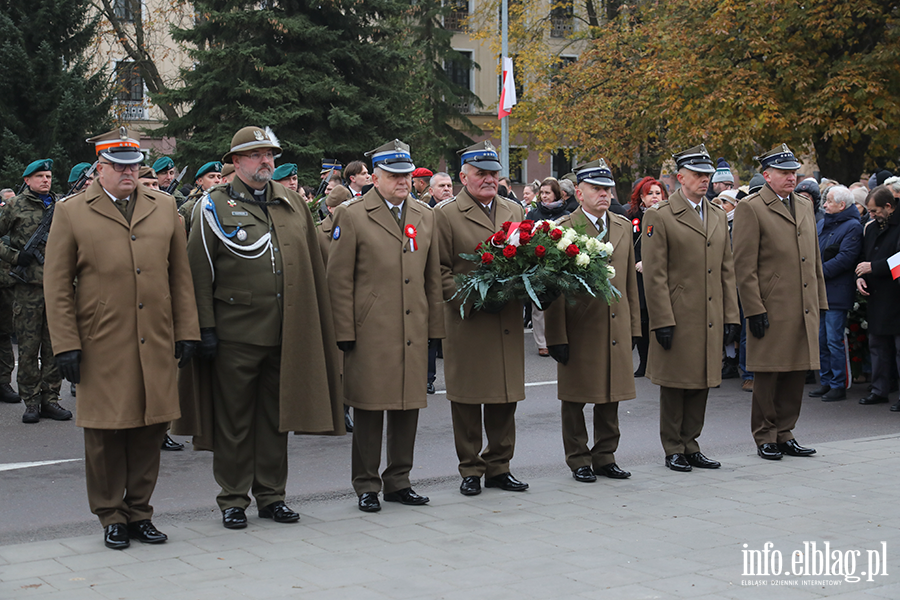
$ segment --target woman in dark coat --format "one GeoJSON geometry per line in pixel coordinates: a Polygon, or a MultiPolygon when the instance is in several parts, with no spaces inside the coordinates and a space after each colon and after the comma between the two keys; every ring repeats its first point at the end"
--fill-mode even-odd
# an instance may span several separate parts
{"type": "Polygon", "coordinates": [[[637,342],[640,363],[634,374],[635,377],[643,377],[646,369],[649,344],[649,318],[645,296],[642,272],[641,243],[643,215],[646,210],[661,201],[667,199],[667,191],[665,185],[653,178],[648,176],[639,181],[633,189],[626,213],[627,218],[631,221],[634,242],[639,302],[640,308],[642,336],[637,342]]]}

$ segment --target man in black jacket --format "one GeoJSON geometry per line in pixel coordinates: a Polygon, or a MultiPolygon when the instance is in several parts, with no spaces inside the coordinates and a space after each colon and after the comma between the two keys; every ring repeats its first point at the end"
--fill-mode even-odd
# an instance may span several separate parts
{"type": "MultiPolygon", "coordinates": [[[[865,202],[872,219],[865,227],[863,237],[863,261],[856,268],[856,286],[860,293],[868,297],[867,312],[869,340],[872,364],[872,392],[859,402],[865,405],[887,402],[890,388],[891,359],[900,367],[900,282],[893,279],[888,262],[889,258],[900,251],[900,211],[896,210],[898,201],[887,187],[882,185],[872,189],[865,202]]],[[[900,412],[900,401],[891,406],[891,411],[900,412]]]]}

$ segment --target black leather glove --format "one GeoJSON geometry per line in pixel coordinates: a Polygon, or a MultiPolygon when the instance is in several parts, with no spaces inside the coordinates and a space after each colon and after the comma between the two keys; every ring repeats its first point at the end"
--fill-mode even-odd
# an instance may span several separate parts
{"type": "Polygon", "coordinates": [[[20,251],[16,259],[16,266],[27,267],[34,262],[35,256],[31,252],[27,252],[23,250],[24,251],[20,251]]]}
{"type": "Polygon", "coordinates": [[[654,330],[657,340],[664,350],[668,350],[671,348],[674,332],[674,325],[669,327],[664,327],[654,330]]]}
{"type": "Polygon", "coordinates": [[[560,344],[558,345],[548,345],[549,356],[562,365],[566,365],[569,359],[569,344],[560,344]]]}
{"type": "Polygon", "coordinates": [[[724,345],[727,346],[732,345],[740,339],[741,326],[737,324],[725,324],[724,329],[724,345]]]}
{"type": "Polygon", "coordinates": [[[767,313],[761,313],[761,314],[748,317],[747,320],[749,329],[753,336],[759,339],[763,338],[765,334],[765,330],[770,326],[767,317],[767,313]]]}
{"type": "Polygon", "coordinates": [[[201,328],[201,339],[197,353],[198,357],[203,360],[212,360],[216,357],[218,343],[219,341],[214,328],[210,327],[211,328],[201,328]]]}
{"type": "Polygon", "coordinates": [[[353,350],[355,346],[355,341],[338,341],[337,344],[338,348],[343,352],[349,352],[353,350]]]}
{"type": "Polygon", "coordinates": [[[175,342],[175,358],[179,360],[178,364],[178,368],[183,368],[188,365],[197,352],[198,342],[196,341],[181,340],[175,342]]]}
{"type": "Polygon", "coordinates": [[[641,336],[633,336],[632,339],[632,351],[636,347],[638,342],[641,338],[641,336]]]}
{"type": "Polygon", "coordinates": [[[82,354],[82,350],[73,350],[60,353],[55,356],[57,367],[63,378],[74,384],[80,383],[80,363],[82,354]]]}

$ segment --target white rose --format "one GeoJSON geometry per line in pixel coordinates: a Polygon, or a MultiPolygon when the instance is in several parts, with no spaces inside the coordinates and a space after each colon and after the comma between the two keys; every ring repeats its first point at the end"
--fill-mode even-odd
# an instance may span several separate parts
{"type": "Polygon", "coordinates": [[[579,253],[575,259],[576,265],[580,267],[586,267],[590,262],[590,257],[585,253],[579,253]]]}
{"type": "Polygon", "coordinates": [[[594,238],[589,238],[587,242],[586,247],[589,252],[597,253],[601,251],[602,247],[600,242],[594,238]]]}
{"type": "Polygon", "coordinates": [[[613,245],[609,242],[605,242],[604,244],[604,248],[607,255],[612,255],[614,249],[613,245]]]}
{"type": "Polygon", "coordinates": [[[868,327],[868,325],[867,321],[861,321],[860,326],[863,329],[867,329],[868,327]]]}
{"type": "Polygon", "coordinates": [[[565,238],[561,238],[557,243],[557,247],[559,250],[564,252],[570,244],[571,242],[565,238]]]}
{"type": "Polygon", "coordinates": [[[616,273],[615,268],[611,265],[607,265],[606,267],[609,279],[613,279],[614,278],[616,273]]]}

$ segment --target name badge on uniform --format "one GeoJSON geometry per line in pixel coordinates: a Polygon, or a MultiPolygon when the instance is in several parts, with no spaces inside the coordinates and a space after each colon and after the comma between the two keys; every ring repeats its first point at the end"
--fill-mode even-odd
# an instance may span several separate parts
{"type": "Polygon", "coordinates": [[[333,240],[338,240],[340,237],[341,231],[339,226],[336,226],[333,231],[332,238],[333,236],[333,240]]]}
{"type": "Polygon", "coordinates": [[[231,215],[234,216],[249,216],[249,213],[246,211],[231,211],[231,215]]]}
{"type": "Polygon", "coordinates": [[[239,229],[236,234],[237,239],[242,242],[246,240],[248,236],[247,232],[243,229],[239,229]]]}

